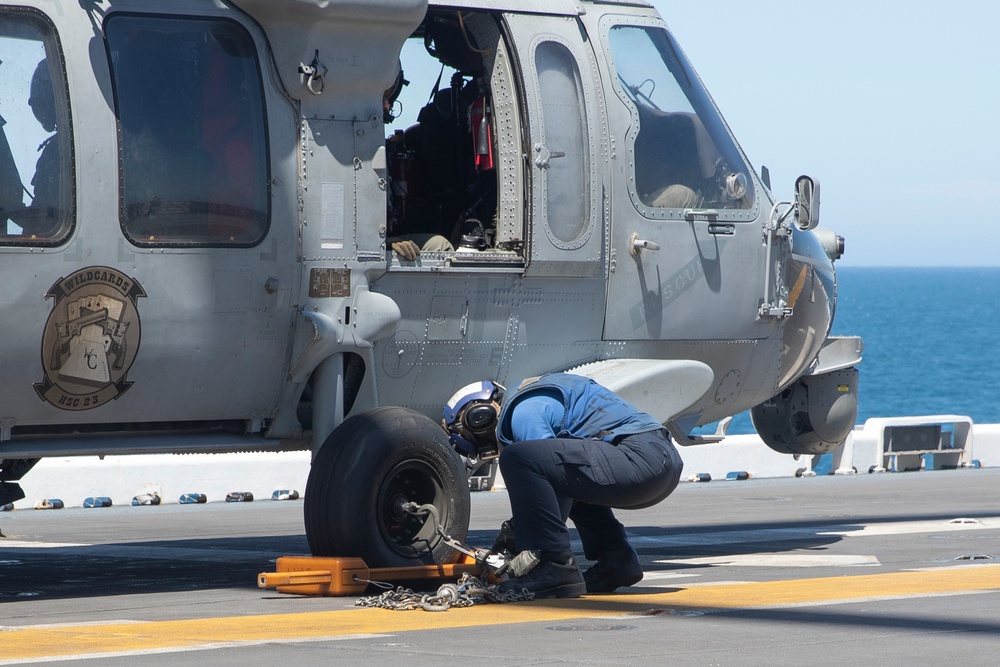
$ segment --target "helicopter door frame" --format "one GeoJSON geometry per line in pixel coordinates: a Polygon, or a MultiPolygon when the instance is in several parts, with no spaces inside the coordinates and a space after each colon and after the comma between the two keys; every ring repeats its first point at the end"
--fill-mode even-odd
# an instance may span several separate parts
{"type": "MultiPolygon", "coordinates": [[[[115,253],[103,262],[125,272],[146,289],[138,308],[142,319],[142,343],[129,379],[135,382],[127,398],[147,404],[148,419],[168,423],[180,415],[191,421],[223,420],[243,423],[246,433],[265,431],[277,405],[281,379],[287,371],[286,349],[295,323],[286,293],[300,280],[300,265],[286,260],[298,251],[296,192],[272,184],[271,176],[285,172],[273,161],[272,147],[294,144],[293,110],[268,75],[266,41],[259,29],[235,12],[133,12],[132,5],[107,15],[102,25],[120,138],[124,143],[129,118],[145,123],[131,144],[156,139],[164,156],[184,155],[194,147],[202,148],[213,130],[212,117],[199,106],[211,101],[213,77],[233,84],[245,83],[246,103],[238,96],[225,98],[253,119],[250,142],[238,133],[229,145],[191,159],[196,168],[215,164],[220,178],[233,176],[236,165],[252,169],[253,186],[262,192],[266,218],[243,240],[227,229],[214,230],[214,221],[231,209],[243,215],[241,208],[225,204],[225,184],[209,177],[193,180],[194,188],[183,183],[184,168],[158,171],[146,168],[144,162],[116,160],[120,173],[120,220],[114,224],[120,239],[115,253]],[[125,67],[148,61],[163,63],[166,56],[187,57],[174,31],[195,44],[204,44],[219,61],[218,71],[205,70],[204,86],[192,89],[192,98],[155,117],[164,129],[157,136],[149,114],[123,115],[123,102],[135,107],[137,97],[157,89],[125,67]],[[167,216],[151,209],[129,223],[133,208],[127,187],[130,176],[142,178],[154,195],[168,203],[179,231],[205,229],[205,237],[138,236],[147,218],[167,216]],[[214,199],[204,205],[196,201],[197,183],[204,183],[214,199]],[[167,128],[199,129],[180,136],[188,142],[168,141],[167,128]],[[248,166],[236,147],[249,145],[253,158],[248,166]],[[141,29],[160,39],[141,41],[141,29]],[[241,78],[233,79],[232,69],[239,67],[241,78]],[[234,155],[233,165],[222,159],[234,155]],[[240,56],[230,53],[236,44],[240,56]],[[137,57],[124,58],[132,50],[137,57]]],[[[112,421],[125,416],[133,402],[106,411],[112,421]]],[[[210,107],[221,114],[231,108],[217,105],[210,107]]]]}
{"type": "MultiPolygon", "coordinates": [[[[739,159],[732,167],[750,171],[745,192],[754,199],[744,208],[718,206],[699,195],[696,201],[645,204],[639,189],[643,161],[637,153],[642,93],[653,94],[645,89],[629,92],[623,88],[611,43],[611,32],[614,28],[668,31],[664,22],[651,16],[606,15],[585,21],[603,50],[607,71],[603,72],[608,98],[607,114],[615,149],[609,253],[614,270],[609,273],[605,340],[750,340],[768,337],[772,329],[756,316],[762,290],[763,272],[752,268],[764,265],[760,223],[762,193],[745,158],[695,74],[684,71],[684,81],[698,98],[696,107],[678,114],[654,108],[648,120],[672,116],[689,124],[699,151],[694,168],[704,177],[706,147],[715,146],[703,141],[708,132],[701,129],[707,119],[723,141],[731,141],[739,159]]],[[[684,155],[678,148],[671,152],[670,139],[656,136],[656,149],[644,157],[684,155]]],[[[674,45],[676,58],[683,64],[683,56],[674,45]]]]}
{"type": "Polygon", "coordinates": [[[603,221],[607,216],[607,141],[603,130],[607,127],[596,59],[592,49],[581,39],[582,27],[577,17],[504,13],[506,28],[523,76],[524,107],[528,110],[527,167],[530,171],[530,212],[528,262],[525,277],[546,276],[589,277],[598,275],[603,264],[603,221]]]}

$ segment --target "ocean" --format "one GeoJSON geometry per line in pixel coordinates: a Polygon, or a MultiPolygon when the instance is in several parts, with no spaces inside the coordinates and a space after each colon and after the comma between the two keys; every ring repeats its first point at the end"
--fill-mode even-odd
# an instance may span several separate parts
{"type": "MultiPolygon", "coordinates": [[[[864,341],[863,361],[860,365],[858,424],[872,417],[954,414],[970,416],[975,423],[1000,423],[1000,288],[1000,268],[904,268],[838,267],[838,299],[832,335],[860,335],[864,341]]],[[[747,412],[735,417],[728,433],[735,434],[754,432],[747,412]]]]}

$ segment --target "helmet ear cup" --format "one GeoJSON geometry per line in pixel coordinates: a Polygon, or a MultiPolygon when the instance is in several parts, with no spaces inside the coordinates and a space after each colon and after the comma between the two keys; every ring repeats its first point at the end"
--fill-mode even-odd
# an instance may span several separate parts
{"type": "Polygon", "coordinates": [[[448,434],[449,440],[459,453],[480,458],[496,457],[499,452],[496,431],[500,410],[500,402],[505,391],[503,386],[489,380],[474,382],[459,389],[449,400],[442,412],[442,426],[448,434]]]}
{"type": "Polygon", "coordinates": [[[455,421],[447,426],[453,442],[458,441],[465,444],[469,450],[469,454],[473,453],[482,458],[492,458],[498,455],[499,447],[495,431],[499,414],[499,405],[494,401],[481,400],[471,403],[463,408],[456,417],[455,421]]]}
{"type": "Polygon", "coordinates": [[[492,427],[497,422],[497,412],[495,404],[491,403],[479,403],[468,407],[464,412],[462,419],[464,426],[474,433],[482,433],[492,427]]]}

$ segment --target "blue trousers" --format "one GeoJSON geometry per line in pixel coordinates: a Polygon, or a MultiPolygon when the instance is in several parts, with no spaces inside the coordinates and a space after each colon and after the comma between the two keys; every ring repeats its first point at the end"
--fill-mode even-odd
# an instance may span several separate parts
{"type": "Polygon", "coordinates": [[[602,551],[621,548],[627,543],[624,527],[614,516],[612,508],[635,509],[651,506],[665,499],[678,485],[683,464],[665,429],[626,436],[613,444],[606,441],[568,438],[521,441],[505,447],[499,456],[499,465],[509,493],[517,548],[559,554],[571,551],[567,519],[574,522],[583,544],[585,556],[592,561],[598,559],[602,551]]]}

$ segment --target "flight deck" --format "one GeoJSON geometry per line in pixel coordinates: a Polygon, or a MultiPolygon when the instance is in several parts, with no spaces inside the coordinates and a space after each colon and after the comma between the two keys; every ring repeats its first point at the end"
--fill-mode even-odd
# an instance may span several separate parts
{"type": "MultiPolygon", "coordinates": [[[[980,469],[686,483],[656,508],[619,513],[640,556],[646,576],[640,584],[611,595],[456,608],[444,612],[398,611],[355,607],[356,597],[312,597],[287,595],[257,588],[257,574],[272,569],[278,556],[309,554],[298,502],[215,503],[43,511],[23,510],[0,514],[1,665],[91,661],[106,665],[173,665],[184,659],[201,665],[326,663],[439,665],[471,662],[511,665],[576,664],[820,665],[827,664],[993,664],[1000,640],[1000,469],[980,469]]],[[[506,491],[473,493],[470,544],[488,546],[509,510],[506,491]]]]}

